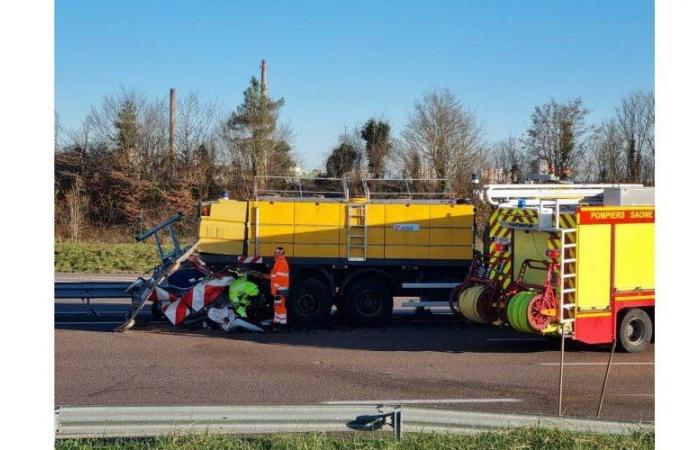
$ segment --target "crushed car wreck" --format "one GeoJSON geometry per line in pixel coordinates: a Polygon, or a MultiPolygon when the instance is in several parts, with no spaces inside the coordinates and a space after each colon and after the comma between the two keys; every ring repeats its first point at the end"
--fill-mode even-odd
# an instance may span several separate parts
{"type": "Polygon", "coordinates": [[[187,248],[180,247],[172,226],[184,216],[178,214],[137,237],[138,242],[153,236],[162,263],[153,270],[150,278],[138,278],[126,291],[132,296],[132,304],[125,322],[114,331],[124,331],[134,326],[136,317],[147,301],[152,302],[151,310],[155,318],[168,320],[172,325],[204,328],[218,327],[226,331],[240,330],[263,332],[263,327],[271,324],[273,315],[273,302],[264,292],[269,288],[261,273],[237,267],[225,266],[217,267],[215,271],[209,268],[193,251],[197,244],[187,248]],[[166,231],[173,247],[171,252],[165,252],[159,235],[160,231],[166,231]],[[249,279],[250,277],[261,281],[256,282],[249,279]]]}

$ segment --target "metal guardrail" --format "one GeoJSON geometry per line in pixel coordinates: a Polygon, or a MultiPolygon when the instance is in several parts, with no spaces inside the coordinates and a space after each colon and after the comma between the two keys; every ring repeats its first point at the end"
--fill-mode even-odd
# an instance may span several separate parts
{"type": "Polygon", "coordinates": [[[103,298],[131,298],[131,295],[126,293],[126,290],[133,282],[114,281],[116,282],[54,282],[55,299],[80,299],[103,298]]]}
{"type": "Polygon", "coordinates": [[[363,178],[362,182],[365,198],[369,201],[399,202],[412,201],[435,201],[454,202],[456,198],[454,191],[448,179],[435,179],[381,178],[363,178]]]}
{"type": "MultiPolygon", "coordinates": [[[[369,406],[359,406],[314,405],[310,406],[190,406],[58,407],[55,411],[56,438],[139,437],[165,435],[175,433],[248,434],[294,432],[345,432],[363,429],[359,424],[371,422],[378,414],[369,406]]],[[[578,431],[587,431],[617,434],[653,429],[654,425],[649,423],[620,422],[530,415],[500,414],[383,405],[384,413],[400,407],[401,415],[399,426],[405,432],[451,432],[462,433],[531,426],[578,431]]]]}
{"type": "Polygon", "coordinates": [[[323,199],[328,200],[343,201],[347,202],[349,198],[349,193],[346,178],[340,178],[302,177],[292,176],[255,176],[254,180],[253,193],[255,200],[268,199],[289,198],[318,200],[323,199]]]}

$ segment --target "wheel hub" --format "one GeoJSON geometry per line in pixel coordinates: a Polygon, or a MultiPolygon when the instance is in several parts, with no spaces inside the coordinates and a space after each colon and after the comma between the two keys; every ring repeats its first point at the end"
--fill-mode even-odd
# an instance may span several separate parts
{"type": "Polygon", "coordinates": [[[300,313],[304,315],[310,315],[314,313],[318,308],[319,304],[319,300],[313,294],[309,293],[303,293],[296,300],[297,304],[297,308],[300,313]]]}
{"type": "Polygon", "coordinates": [[[631,343],[638,343],[643,339],[644,335],[644,330],[642,325],[640,321],[635,319],[629,322],[625,328],[625,332],[628,339],[631,343]]]}
{"type": "Polygon", "coordinates": [[[375,293],[371,291],[367,291],[362,293],[361,293],[359,297],[358,308],[363,314],[370,315],[374,315],[380,310],[381,306],[381,300],[379,296],[375,293]]]}

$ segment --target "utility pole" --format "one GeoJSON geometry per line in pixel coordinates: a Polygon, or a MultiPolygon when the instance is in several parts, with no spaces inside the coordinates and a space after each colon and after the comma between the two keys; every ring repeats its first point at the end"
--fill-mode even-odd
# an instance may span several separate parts
{"type": "MultiPolygon", "coordinates": [[[[267,95],[266,68],[267,70],[265,59],[262,59],[260,69],[261,67],[261,101],[263,106],[267,108],[267,103],[265,99],[267,95]]],[[[263,155],[262,159],[263,167],[262,173],[265,177],[267,175],[268,157],[267,151],[263,147],[263,155]]]]}
{"type": "Polygon", "coordinates": [[[263,59],[261,63],[261,89],[262,95],[266,95],[267,93],[266,72],[266,61],[263,59]]]}
{"type": "Polygon", "coordinates": [[[170,92],[169,115],[169,134],[168,157],[168,165],[169,175],[173,176],[172,175],[174,170],[175,154],[175,132],[176,122],[175,118],[176,114],[176,92],[174,88],[170,88],[170,92]]]}

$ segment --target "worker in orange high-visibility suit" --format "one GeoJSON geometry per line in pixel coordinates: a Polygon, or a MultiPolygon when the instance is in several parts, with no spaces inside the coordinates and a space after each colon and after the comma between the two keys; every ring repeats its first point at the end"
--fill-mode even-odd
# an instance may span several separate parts
{"type": "Polygon", "coordinates": [[[269,277],[270,281],[271,293],[274,299],[274,314],[273,323],[277,325],[287,325],[287,319],[286,300],[289,294],[290,278],[289,271],[289,267],[285,257],[285,251],[283,247],[276,247],[274,254],[274,263],[269,277]]]}

